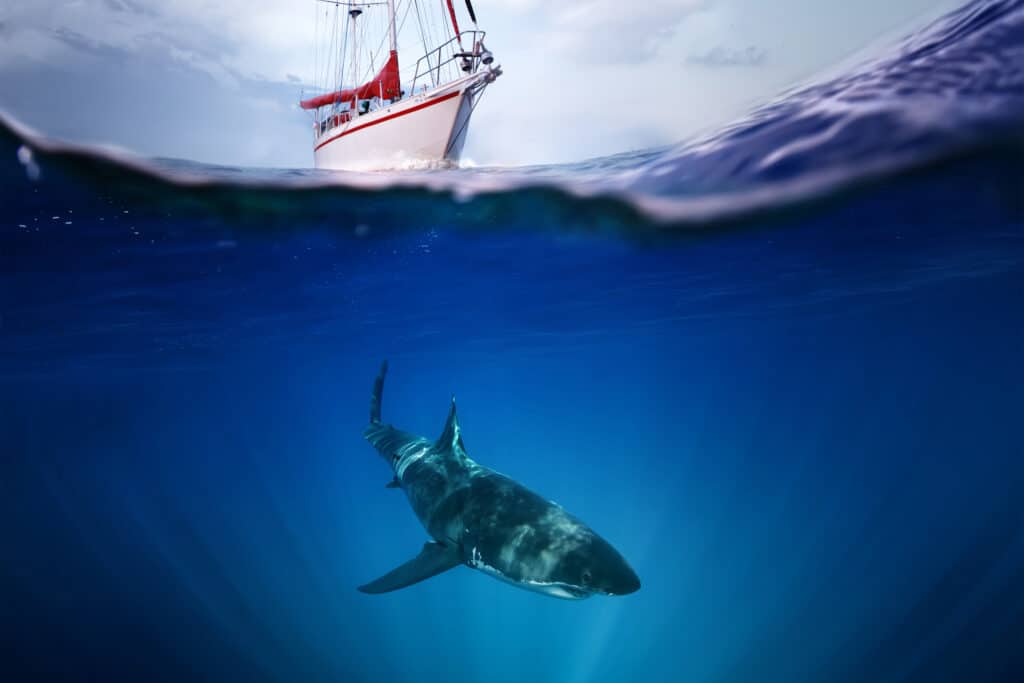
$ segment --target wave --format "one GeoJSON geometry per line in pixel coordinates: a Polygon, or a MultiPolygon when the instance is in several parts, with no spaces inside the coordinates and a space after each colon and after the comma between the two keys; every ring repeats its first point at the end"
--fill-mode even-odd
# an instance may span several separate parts
{"type": "Polygon", "coordinates": [[[1024,144],[1024,1],[976,0],[947,15],[895,45],[884,56],[865,62],[840,76],[788,92],[713,135],[687,143],[563,165],[353,173],[297,169],[244,169],[165,159],[144,159],[119,150],[50,140],[8,116],[0,115],[0,151],[14,151],[29,178],[63,176],[115,186],[127,199],[154,209],[227,213],[281,226],[300,218],[343,222],[359,228],[415,224],[425,213],[459,226],[519,228],[582,228],[587,230],[682,231],[794,210],[908,172],[990,155],[1020,163],[1024,144]]]}

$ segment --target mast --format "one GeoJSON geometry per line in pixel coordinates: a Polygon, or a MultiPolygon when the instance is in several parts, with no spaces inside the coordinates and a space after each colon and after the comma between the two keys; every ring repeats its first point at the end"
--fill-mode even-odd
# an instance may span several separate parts
{"type": "MultiPolygon", "coordinates": [[[[352,83],[358,84],[359,74],[357,62],[358,56],[357,42],[356,19],[361,15],[362,10],[356,6],[349,10],[352,44],[352,54],[351,58],[352,64],[352,83]]],[[[358,105],[358,93],[350,108],[353,116],[357,115],[358,105]]]]}
{"type": "Polygon", "coordinates": [[[396,22],[396,17],[395,4],[394,0],[387,0],[389,19],[389,28],[390,50],[391,54],[397,52],[396,22]]]}
{"type": "MultiPolygon", "coordinates": [[[[350,111],[358,111],[360,101],[376,99],[396,101],[402,97],[398,60],[397,49],[392,50],[387,60],[372,79],[357,86],[360,76],[358,60],[361,46],[358,36],[358,18],[363,14],[363,9],[356,5],[338,0],[319,0],[337,5],[346,4],[349,8],[349,24],[345,33],[347,42],[350,30],[352,39],[351,55],[348,60],[341,58],[339,77],[338,90],[299,101],[302,109],[310,110],[350,103],[350,111]],[[346,88],[342,87],[349,78],[351,87],[346,88]]],[[[395,31],[394,14],[390,14],[391,24],[390,37],[393,45],[397,48],[395,31]]],[[[347,44],[339,47],[339,54],[348,50],[347,44]]],[[[393,9],[396,0],[389,0],[387,4],[393,9]]],[[[372,2],[368,4],[385,4],[382,2],[372,2]]]]}

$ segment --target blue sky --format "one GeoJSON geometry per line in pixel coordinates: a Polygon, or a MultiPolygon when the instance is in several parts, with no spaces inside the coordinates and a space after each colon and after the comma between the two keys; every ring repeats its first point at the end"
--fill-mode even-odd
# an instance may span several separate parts
{"type": "MultiPolygon", "coordinates": [[[[959,4],[948,0],[761,0],[647,0],[639,4],[610,0],[571,0],[557,5],[539,0],[475,0],[478,17],[505,72],[477,109],[464,157],[480,165],[564,162],[675,142],[718,127],[791,86],[879,48],[959,4]]],[[[0,10],[0,108],[46,134],[77,141],[113,144],[146,155],[186,158],[222,164],[297,167],[312,165],[310,118],[296,104],[303,89],[313,84],[315,0],[220,1],[94,0],[6,0],[0,10]]],[[[419,56],[400,51],[407,66],[419,56]]],[[[461,2],[456,3],[467,25],[461,2]]]]}

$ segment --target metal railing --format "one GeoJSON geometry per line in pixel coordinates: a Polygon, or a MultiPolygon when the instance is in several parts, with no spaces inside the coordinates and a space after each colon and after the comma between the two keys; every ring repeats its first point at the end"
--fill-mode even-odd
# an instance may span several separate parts
{"type": "Polygon", "coordinates": [[[452,38],[438,47],[429,51],[417,61],[415,75],[409,92],[410,96],[416,92],[416,87],[421,77],[430,79],[430,87],[453,81],[463,75],[475,73],[480,67],[486,50],[483,43],[485,32],[478,30],[462,31],[461,36],[452,38]]]}

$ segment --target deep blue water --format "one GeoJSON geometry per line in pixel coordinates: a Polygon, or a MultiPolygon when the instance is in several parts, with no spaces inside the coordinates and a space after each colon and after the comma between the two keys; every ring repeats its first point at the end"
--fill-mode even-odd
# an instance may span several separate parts
{"type": "Polygon", "coordinates": [[[1024,3],[976,1],[842,77],[797,90],[704,141],[559,167],[349,175],[219,168],[172,160],[142,162],[45,141],[9,121],[0,132],[0,517],[3,680],[622,681],[1024,681],[1024,3]],[[469,455],[563,504],[622,550],[644,582],[637,594],[569,602],[521,591],[463,567],[388,596],[363,596],[354,588],[413,556],[426,538],[401,493],[383,488],[391,473],[362,437],[372,379],[382,357],[391,359],[384,418],[412,432],[439,434],[454,391],[469,455]]]}

